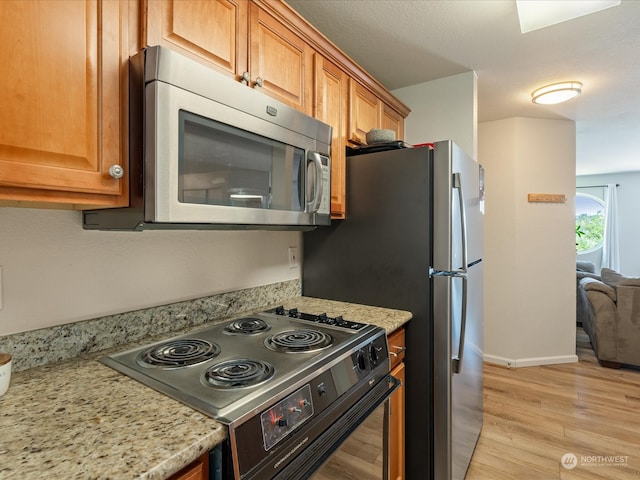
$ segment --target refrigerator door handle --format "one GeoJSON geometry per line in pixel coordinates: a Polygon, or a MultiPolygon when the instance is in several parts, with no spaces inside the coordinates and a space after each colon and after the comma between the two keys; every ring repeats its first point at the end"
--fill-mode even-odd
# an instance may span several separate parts
{"type": "Polygon", "coordinates": [[[462,364],[463,360],[465,339],[467,316],[467,282],[468,280],[466,275],[457,275],[453,278],[461,278],[462,282],[462,296],[461,321],[459,337],[459,342],[457,354],[452,354],[452,370],[453,374],[460,374],[462,369],[462,364]]]}
{"type": "Polygon", "coordinates": [[[464,199],[464,194],[461,179],[461,174],[458,172],[453,173],[453,184],[452,188],[457,190],[458,194],[458,199],[460,210],[461,235],[462,261],[462,266],[459,272],[463,273],[467,273],[467,268],[468,264],[467,257],[467,238],[466,217],[466,213],[464,199]]]}

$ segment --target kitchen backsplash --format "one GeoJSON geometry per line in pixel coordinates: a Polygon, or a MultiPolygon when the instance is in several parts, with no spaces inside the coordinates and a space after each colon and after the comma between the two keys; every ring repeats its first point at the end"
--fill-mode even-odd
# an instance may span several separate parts
{"type": "Polygon", "coordinates": [[[141,341],[155,336],[194,328],[209,322],[218,322],[246,312],[259,310],[266,306],[275,304],[285,299],[302,295],[300,279],[224,293],[211,296],[113,315],[0,337],[0,352],[10,353],[13,358],[13,371],[19,371],[141,341]]]}

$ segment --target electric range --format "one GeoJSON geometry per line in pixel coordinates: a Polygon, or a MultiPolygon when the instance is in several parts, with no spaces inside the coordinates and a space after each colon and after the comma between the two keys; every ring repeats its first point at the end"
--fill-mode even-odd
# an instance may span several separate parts
{"type": "Polygon", "coordinates": [[[325,315],[315,315],[278,307],[271,310],[249,315],[104,357],[101,361],[112,368],[213,418],[228,426],[229,436],[212,457],[212,478],[227,478],[261,480],[304,478],[317,468],[362,421],[397,388],[397,382],[389,374],[389,356],[385,332],[381,327],[325,315]]]}

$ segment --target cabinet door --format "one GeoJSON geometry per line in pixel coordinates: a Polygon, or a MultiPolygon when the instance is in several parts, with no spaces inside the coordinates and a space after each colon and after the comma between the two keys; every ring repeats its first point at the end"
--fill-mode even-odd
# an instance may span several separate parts
{"type": "Polygon", "coordinates": [[[107,173],[112,165],[122,165],[123,151],[121,136],[124,127],[121,106],[126,104],[126,90],[122,87],[121,72],[126,72],[128,55],[127,33],[128,2],[87,0],[3,0],[0,4],[0,63],[5,66],[0,78],[0,199],[7,201],[25,201],[97,206],[102,205],[115,206],[127,203],[126,175],[118,180],[107,173]]]}
{"type": "Polygon", "coordinates": [[[334,64],[326,59],[322,55],[315,53],[315,62],[314,117],[332,126],[331,163],[331,218],[345,218],[345,193],[346,149],[348,98],[348,75],[334,64]]]}
{"type": "Polygon", "coordinates": [[[313,51],[310,45],[297,35],[281,22],[264,10],[254,4],[250,4],[249,51],[249,60],[251,79],[251,85],[256,88],[260,88],[267,94],[307,114],[312,115],[313,59],[313,51]]]}
{"type": "Polygon", "coordinates": [[[396,134],[396,140],[404,140],[404,119],[401,114],[400,114],[384,103],[383,107],[382,120],[382,129],[388,129],[393,130],[396,134]]]}
{"type": "Polygon", "coordinates": [[[145,0],[146,6],[145,45],[162,45],[187,55],[237,79],[247,70],[247,51],[248,5],[246,0],[145,0]]]}
{"type": "Polygon", "coordinates": [[[205,480],[209,479],[208,453],[206,453],[197,460],[184,468],[167,479],[169,480],[205,480]]]}
{"type": "Polygon", "coordinates": [[[353,79],[350,79],[350,102],[349,125],[349,141],[354,144],[358,145],[362,145],[366,144],[366,133],[373,128],[380,128],[382,121],[382,102],[377,96],[353,79]]]}
{"type": "Polygon", "coordinates": [[[391,372],[392,375],[403,383],[393,394],[390,399],[390,406],[389,467],[390,473],[389,478],[392,480],[403,480],[405,477],[405,463],[404,459],[405,443],[405,363],[401,361],[391,372]]]}

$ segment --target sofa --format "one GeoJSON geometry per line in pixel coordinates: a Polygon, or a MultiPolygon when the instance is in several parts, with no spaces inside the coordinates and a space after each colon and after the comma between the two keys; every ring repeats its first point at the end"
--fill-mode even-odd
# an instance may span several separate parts
{"type": "Polygon", "coordinates": [[[588,335],[599,362],[603,366],[613,368],[620,368],[623,364],[628,365],[640,366],[640,278],[632,278],[624,276],[614,270],[603,268],[599,274],[582,275],[578,280],[577,295],[577,320],[581,322],[583,328],[588,335]]]}
{"type": "Polygon", "coordinates": [[[594,278],[601,281],[600,275],[596,273],[594,263],[590,261],[576,261],[576,283],[577,293],[576,298],[577,302],[576,309],[576,322],[578,326],[582,326],[584,320],[590,313],[591,308],[584,292],[580,286],[580,279],[587,277],[594,278]]]}

